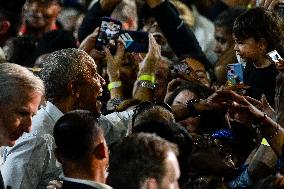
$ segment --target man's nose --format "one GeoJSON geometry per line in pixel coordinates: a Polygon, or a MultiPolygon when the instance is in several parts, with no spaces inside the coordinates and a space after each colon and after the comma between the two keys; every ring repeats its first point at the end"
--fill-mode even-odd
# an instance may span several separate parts
{"type": "Polygon", "coordinates": [[[104,79],[102,79],[104,78],[99,75],[99,77],[101,85],[105,85],[106,83],[104,79]]]}
{"type": "Polygon", "coordinates": [[[237,43],[235,43],[234,48],[235,51],[239,51],[239,47],[237,43]]]}

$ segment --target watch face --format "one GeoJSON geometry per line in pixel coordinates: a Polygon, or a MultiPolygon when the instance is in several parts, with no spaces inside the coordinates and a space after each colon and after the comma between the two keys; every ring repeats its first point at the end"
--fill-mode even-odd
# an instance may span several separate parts
{"type": "Polygon", "coordinates": [[[144,80],[138,82],[138,86],[145,88],[154,89],[155,88],[155,84],[151,83],[147,81],[142,81],[144,80]]]}
{"type": "Polygon", "coordinates": [[[115,110],[116,109],[116,105],[117,106],[122,102],[125,100],[122,98],[113,98],[115,99],[110,99],[107,103],[107,110],[115,110]]]}

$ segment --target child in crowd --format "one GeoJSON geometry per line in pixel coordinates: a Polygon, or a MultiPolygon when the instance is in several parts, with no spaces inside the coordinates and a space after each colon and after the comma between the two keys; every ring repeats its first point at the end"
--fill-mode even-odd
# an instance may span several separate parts
{"type": "Polygon", "coordinates": [[[237,18],[234,24],[233,32],[233,36],[235,41],[235,45],[234,49],[238,55],[242,58],[247,62],[246,66],[244,70],[244,83],[250,87],[247,91],[247,95],[256,99],[260,99],[264,93],[269,103],[274,107],[275,85],[276,77],[278,73],[274,63],[272,63],[267,55],[267,53],[273,50],[277,50],[280,54],[283,53],[284,41],[284,25],[282,21],[276,13],[268,11],[263,8],[255,8],[249,10],[237,18]]]}

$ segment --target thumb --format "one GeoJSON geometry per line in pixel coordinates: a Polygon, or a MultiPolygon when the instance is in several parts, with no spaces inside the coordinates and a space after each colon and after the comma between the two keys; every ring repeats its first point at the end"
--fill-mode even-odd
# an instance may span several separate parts
{"type": "Polygon", "coordinates": [[[264,107],[266,107],[270,106],[270,105],[267,100],[265,95],[263,94],[261,98],[261,101],[264,107]]]}

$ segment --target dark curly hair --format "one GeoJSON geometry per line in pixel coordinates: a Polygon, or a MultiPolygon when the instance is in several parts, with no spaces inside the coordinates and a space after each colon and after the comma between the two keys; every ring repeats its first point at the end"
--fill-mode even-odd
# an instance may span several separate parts
{"type": "Polygon", "coordinates": [[[282,55],[284,51],[283,49],[284,45],[284,24],[282,18],[276,13],[265,9],[260,7],[256,8],[253,8],[242,14],[235,20],[233,30],[234,36],[238,39],[242,40],[247,39],[251,37],[258,42],[264,38],[267,43],[267,52],[271,51],[276,49],[282,55]]]}

